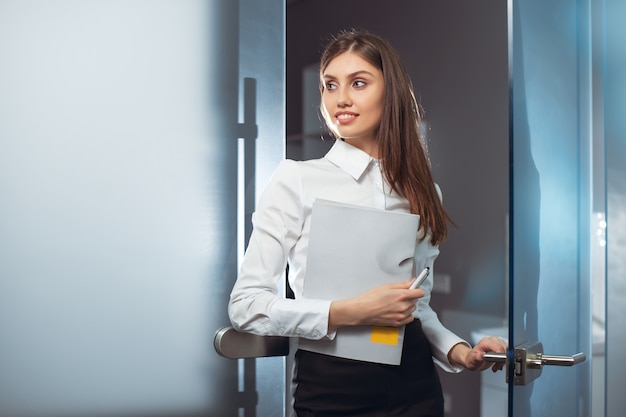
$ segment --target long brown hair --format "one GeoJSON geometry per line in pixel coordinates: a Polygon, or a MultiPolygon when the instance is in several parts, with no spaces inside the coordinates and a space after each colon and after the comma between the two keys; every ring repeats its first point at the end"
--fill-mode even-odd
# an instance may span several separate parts
{"type": "MultiPolygon", "coordinates": [[[[426,235],[430,233],[430,241],[434,246],[444,241],[447,235],[447,223],[453,223],[442,204],[433,179],[430,163],[420,131],[421,109],[415,97],[413,86],[404,64],[396,50],[385,40],[373,34],[362,31],[350,30],[339,33],[328,45],[322,55],[320,63],[320,93],[324,90],[323,74],[330,61],[339,55],[348,51],[357,53],[367,61],[381,70],[385,86],[384,95],[384,108],[377,134],[377,140],[385,178],[395,192],[405,197],[409,201],[411,212],[420,215],[420,227],[426,235]]],[[[333,121],[326,119],[327,126],[331,126],[333,121]]],[[[322,103],[322,114],[326,115],[322,103]]]]}

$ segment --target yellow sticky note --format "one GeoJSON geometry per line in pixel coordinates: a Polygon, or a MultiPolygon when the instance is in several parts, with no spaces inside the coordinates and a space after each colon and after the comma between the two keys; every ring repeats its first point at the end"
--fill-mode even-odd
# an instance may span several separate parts
{"type": "Polygon", "coordinates": [[[399,328],[391,327],[387,327],[373,326],[370,341],[374,343],[386,344],[391,345],[397,345],[399,337],[399,328]]]}

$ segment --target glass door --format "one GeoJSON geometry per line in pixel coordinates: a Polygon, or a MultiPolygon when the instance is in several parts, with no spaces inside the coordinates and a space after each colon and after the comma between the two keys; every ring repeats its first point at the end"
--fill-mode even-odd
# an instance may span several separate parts
{"type": "Polygon", "coordinates": [[[285,154],[285,1],[279,0],[143,1],[1,0],[0,5],[0,329],[0,416],[140,416],[277,417],[285,415],[287,370],[285,358],[226,360],[214,352],[211,342],[216,330],[228,324],[227,305],[257,194],[285,154]]]}
{"type": "Polygon", "coordinates": [[[590,248],[592,135],[591,130],[591,83],[590,0],[509,0],[510,139],[510,164],[509,331],[510,349],[508,353],[509,417],[590,416],[591,349],[590,278],[591,252],[590,248]]]}

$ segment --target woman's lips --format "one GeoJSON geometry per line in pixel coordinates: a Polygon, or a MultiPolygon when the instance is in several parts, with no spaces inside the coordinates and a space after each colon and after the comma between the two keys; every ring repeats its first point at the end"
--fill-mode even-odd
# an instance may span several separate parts
{"type": "Polygon", "coordinates": [[[344,124],[349,123],[355,119],[358,115],[354,113],[337,113],[335,116],[338,125],[339,124],[344,124]]]}

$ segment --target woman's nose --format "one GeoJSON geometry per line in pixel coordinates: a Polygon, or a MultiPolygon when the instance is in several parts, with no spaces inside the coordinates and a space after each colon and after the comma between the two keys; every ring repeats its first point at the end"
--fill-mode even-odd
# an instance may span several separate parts
{"type": "Polygon", "coordinates": [[[345,88],[340,88],[339,91],[338,97],[338,101],[337,103],[339,107],[347,107],[352,105],[351,97],[350,96],[349,91],[345,88]]]}

